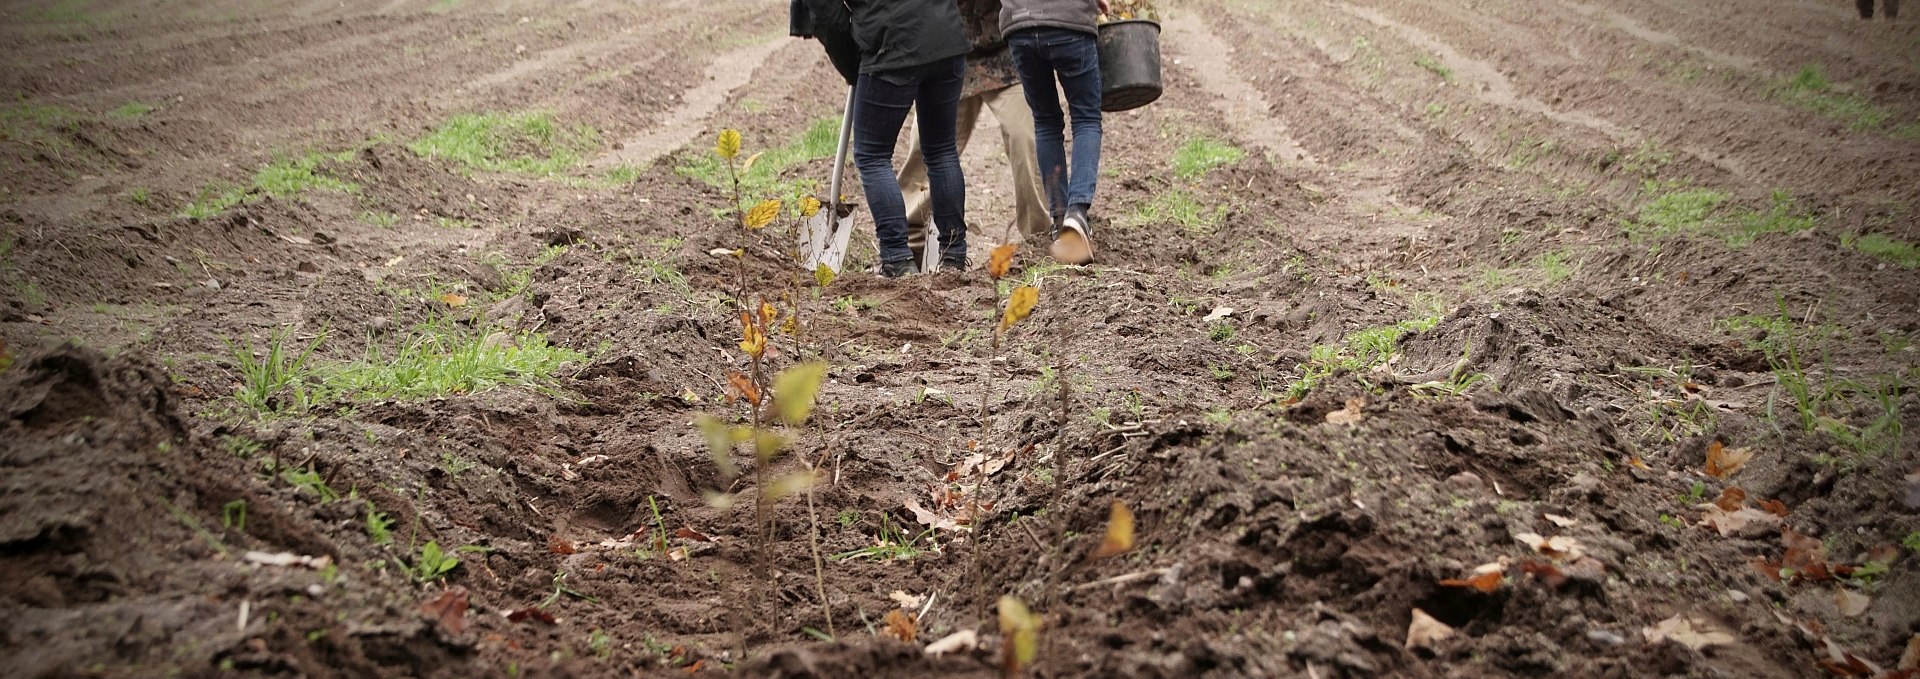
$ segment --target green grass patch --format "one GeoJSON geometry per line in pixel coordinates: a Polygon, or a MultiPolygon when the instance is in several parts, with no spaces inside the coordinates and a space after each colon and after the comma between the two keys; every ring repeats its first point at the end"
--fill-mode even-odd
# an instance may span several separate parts
{"type": "Polygon", "coordinates": [[[1842,245],[1876,258],[1906,268],[1920,267],[1920,250],[1915,244],[1877,233],[1868,233],[1842,237],[1842,245]]]}
{"type": "MultiPolygon", "coordinates": [[[[760,154],[746,173],[739,177],[743,201],[756,202],[763,196],[777,196],[784,197],[806,195],[795,186],[781,186],[780,176],[789,168],[809,161],[832,157],[841,121],[838,116],[817,118],[794,139],[779,147],[756,150],[748,143],[743,144],[741,162],[755,154],[760,154]]],[[[708,145],[695,145],[696,150],[689,153],[674,169],[675,173],[724,189],[731,189],[732,181],[726,161],[716,156],[708,145]]],[[[814,184],[813,179],[794,183],[814,184]]]]}
{"type": "Polygon", "coordinates": [[[1436,315],[1402,321],[1392,325],[1367,328],[1351,333],[1338,344],[1316,345],[1310,349],[1308,361],[1298,367],[1302,376],[1289,385],[1283,395],[1285,402],[1296,402],[1333,375],[1342,372],[1363,372],[1384,364],[1397,352],[1398,343],[1406,334],[1429,331],[1438,324],[1440,317],[1436,315]]]}
{"type": "Polygon", "coordinates": [[[1660,239],[1682,234],[1698,232],[1706,228],[1717,212],[1730,198],[1729,194],[1717,190],[1695,188],[1670,191],[1661,194],[1642,205],[1635,219],[1627,224],[1628,234],[1637,240],[1660,239]]]}
{"type": "Polygon", "coordinates": [[[1246,156],[1243,150],[1228,143],[1207,137],[1199,137],[1191,140],[1177,150],[1173,158],[1172,164],[1175,175],[1182,180],[1191,180],[1201,177],[1213,168],[1238,162],[1246,156]]]}
{"type": "Polygon", "coordinates": [[[205,218],[217,215],[232,207],[268,196],[279,198],[291,197],[306,191],[321,190],[352,193],[359,190],[358,185],[327,174],[323,167],[330,163],[346,163],[353,159],[356,152],[350,150],[332,153],[311,152],[301,156],[276,160],[257,170],[247,186],[223,182],[209,183],[181,213],[184,217],[205,218]]]}
{"type": "Polygon", "coordinates": [[[1791,196],[1783,191],[1776,190],[1772,193],[1769,207],[1765,210],[1745,210],[1737,212],[1731,219],[1733,230],[1724,237],[1730,247],[1743,247],[1750,244],[1763,234],[1790,234],[1808,230],[1816,226],[1816,219],[1802,210],[1791,196]]]}
{"type": "Polygon", "coordinates": [[[134,100],[109,111],[108,115],[115,118],[124,119],[132,119],[145,116],[157,109],[154,105],[134,100]]]}
{"type": "MultiPolygon", "coordinates": [[[[1656,241],[1685,235],[1713,235],[1732,248],[1746,247],[1765,234],[1791,234],[1815,228],[1818,223],[1790,194],[1779,190],[1772,192],[1766,209],[1751,209],[1732,205],[1730,194],[1716,190],[1700,188],[1667,190],[1644,203],[1633,220],[1629,220],[1624,227],[1630,238],[1640,241],[1656,241]]],[[[1659,185],[1649,182],[1646,191],[1659,190],[1659,185]]]]}
{"type": "Polygon", "coordinates": [[[1174,225],[1194,236],[1202,236],[1213,233],[1224,221],[1229,209],[1226,205],[1206,206],[1194,191],[1184,188],[1174,188],[1156,194],[1152,199],[1120,219],[1121,225],[1129,227],[1140,226],[1174,225]]]}
{"type": "Polygon", "coordinates": [[[62,129],[90,118],[86,113],[57,105],[30,104],[23,101],[0,109],[0,138],[25,144],[50,156],[58,158],[75,151],[73,143],[62,133],[62,129]]]}
{"type": "Polygon", "coordinates": [[[1880,128],[1891,115],[1886,109],[1855,93],[1837,91],[1818,65],[1810,64],[1791,77],[1775,85],[1771,94],[1782,101],[1844,123],[1851,129],[1856,131],[1880,128]]]}
{"type": "Polygon", "coordinates": [[[361,359],[351,364],[325,369],[322,380],[326,390],[340,398],[352,400],[395,398],[410,399],[478,392],[502,386],[524,386],[545,392],[551,390],[553,377],[563,364],[583,360],[586,354],[550,344],[542,335],[525,333],[515,335],[503,330],[493,331],[457,329],[450,321],[418,328],[389,353],[375,346],[361,359]]]}
{"type": "Polygon", "coordinates": [[[550,113],[540,112],[460,114],[454,117],[431,132],[408,145],[409,149],[420,156],[452,161],[470,170],[517,173],[544,176],[560,173],[579,164],[587,153],[601,144],[598,132],[589,126],[563,126],[550,113]]]}
{"type": "Polygon", "coordinates": [[[1453,72],[1432,56],[1422,55],[1413,60],[1414,64],[1437,75],[1445,82],[1451,82],[1455,79],[1453,72]]]}

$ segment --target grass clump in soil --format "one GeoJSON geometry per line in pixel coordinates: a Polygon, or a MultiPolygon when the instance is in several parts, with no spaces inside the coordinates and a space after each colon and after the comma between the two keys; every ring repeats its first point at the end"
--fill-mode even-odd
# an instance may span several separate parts
{"type": "Polygon", "coordinates": [[[1775,85],[1773,95],[1782,101],[1844,123],[1853,131],[1880,128],[1889,117],[1889,111],[1854,93],[1836,91],[1819,66],[1810,63],[1792,77],[1775,85]]]}
{"type": "Polygon", "coordinates": [[[423,157],[450,160],[470,170],[519,173],[545,176],[560,173],[579,164],[587,152],[599,145],[599,133],[590,126],[567,127],[557,122],[553,115],[544,112],[464,114],[457,115],[428,134],[407,145],[410,150],[423,157]]]}
{"type": "Polygon", "coordinates": [[[1406,334],[1429,331],[1438,324],[1440,317],[1436,315],[1402,321],[1391,325],[1363,329],[1350,334],[1339,344],[1316,345],[1310,349],[1308,361],[1299,366],[1301,377],[1288,386],[1282,397],[1283,403],[1297,402],[1327,379],[1341,372],[1360,373],[1385,364],[1398,350],[1398,343],[1406,334]]]}
{"type": "Polygon", "coordinates": [[[414,331],[390,356],[373,346],[360,361],[326,370],[323,381],[328,391],[344,399],[423,398],[450,394],[473,393],[503,386],[522,386],[549,392],[553,378],[563,365],[584,359],[586,354],[550,344],[544,336],[530,333],[515,335],[502,331],[455,330],[448,324],[438,324],[414,331]]]}
{"type": "Polygon", "coordinates": [[[58,158],[74,151],[74,145],[60,130],[87,119],[87,114],[76,110],[55,105],[30,104],[23,101],[0,109],[0,138],[16,141],[47,155],[58,158]]]}
{"type": "Polygon", "coordinates": [[[1175,175],[1182,180],[1191,180],[1201,177],[1213,168],[1238,162],[1244,157],[1245,151],[1228,143],[1205,137],[1200,137],[1191,140],[1176,151],[1172,162],[1175,175]]]}
{"type": "Polygon", "coordinates": [[[1920,250],[1915,244],[1877,233],[1868,233],[1858,235],[1843,237],[1842,245],[1881,260],[1906,268],[1920,267],[1920,250]]]}
{"type": "MultiPolygon", "coordinates": [[[[794,139],[783,146],[768,149],[758,155],[739,177],[739,189],[743,196],[777,195],[785,197],[804,195],[800,185],[811,185],[812,180],[803,180],[784,187],[780,179],[785,170],[799,164],[832,156],[841,120],[836,116],[816,119],[794,139]]],[[[706,151],[693,154],[675,167],[675,173],[720,188],[733,188],[726,160],[706,151]]],[[[782,201],[786,204],[798,204],[794,201],[782,201]]]]}
{"type": "Polygon", "coordinates": [[[358,185],[330,175],[323,169],[326,164],[351,162],[356,152],[350,150],[332,153],[311,152],[301,156],[273,161],[255,172],[248,185],[217,182],[204,186],[197,197],[182,211],[181,216],[204,219],[217,215],[235,206],[257,200],[263,196],[281,198],[293,196],[306,191],[319,190],[353,193],[359,190],[358,185]]]}
{"type": "Polygon", "coordinates": [[[115,108],[108,113],[109,116],[120,119],[132,119],[145,116],[156,110],[156,106],[148,103],[137,101],[132,101],[115,108]]]}
{"type": "MultiPolygon", "coordinates": [[[[1700,234],[1714,235],[1731,248],[1745,247],[1766,234],[1791,234],[1815,228],[1817,220],[1803,209],[1787,192],[1774,190],[1765,209],[1751,209],[1732,206],[1729,193],[1705,188],[1681,188],[1662,192],[1641,206],[1635,219],[1627,221],[1624,227],[1630,238],[1637,241],[1658,241],[1680,236],[1700,234]]],[[[1650,182],[1646,188],[1650,191],[1659,190],[1659,185],[1650,182]]]]}
{"type": "Polygon", "coordinates": [[[1123,226],[1168,225],[1178,226],[1190,235],[1198,237],[1213,233],[1224,221],[1229,210],[1226,205],[1205,206],[1195,192],[1185,188],[1174,188],[1155,195],[1152,200],[1140,206],[1120,220],[1123,226]]]}

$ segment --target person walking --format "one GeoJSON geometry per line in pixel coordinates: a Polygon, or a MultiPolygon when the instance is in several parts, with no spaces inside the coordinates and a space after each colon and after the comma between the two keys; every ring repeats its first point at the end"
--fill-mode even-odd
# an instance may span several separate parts
{"type": "Polygon", "coordinates": [[[1093,261],[1089,214],[1096,192],[1102,136],[1102,89],[1097,46],[1097,16],[1108,11],[1108,0],[1001,0],[1000,25],[1034,119],[1037,162],[1045,184],[1055,235],[1051,250],[1056,259],[1074,265],[1093,261]],[[1070,113],[1073,137],[1071,166],[1065,150],[1064,130],[1070,113]],[[1060,103],[1063,94],[1067,105],[1064,113],[1060,103]]]}
{"type": "MultiPolygon", "coordinates": [[[[983,108],[990,111],[998,124],[1013,183],[1014,222],[1026,241],[1052,240],[1053,221],[1048,209],[1036,159],[1034,119],[1013,66],[1011,54],[999,26],[1000,0],[957,0],[972,51],[967,55],[967,67],[956,117],[956,149],[964,154],[983,108]]],[[[906,207],[910,247],[917,252],[923,248],[930,206],[926,166],[917,144],[919,130],[916,123],[909,132],[914,142],[898,177],[906,207]]]]}
{"type": "Polygon", "coordinates": [[[921,134],[916,147],[924,159],[930,187],[931,209],[938,230],[941,267],[964,268],[966,260],[965,187],[956,140],[956,117],[964,76],[966,54],[971,50],[955,0],[805,0],[810,31],[820,36],[837,68],[847,59],[832,54],[840,42],[824,39],[827,34],[850,34],[860,53],[853,99],[853,156],[873,219],[881,257],[880,274],[890,279],[921,272],[909,246],[906,209],[892,162],[893,150],[910,111],[916,113],[921,134]]]}

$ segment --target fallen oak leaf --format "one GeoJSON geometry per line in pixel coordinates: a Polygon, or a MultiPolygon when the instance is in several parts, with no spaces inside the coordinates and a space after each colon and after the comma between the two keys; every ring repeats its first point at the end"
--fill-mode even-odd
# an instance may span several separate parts
{"type": "Polygon", "coordinates": [[[914,643],[917,638],[917,628],[913,615],[897,608],[889,611],[883,619],[884,626],[880,633],[884,635],[906,643],[914,643]]]}
{"type": "Polygon", "coordinates": [[[1643,629],[1643,634],[1649,644],[1658,644],[1664,641],[1673,641],[1696,651],[1709,646],[1731,644],[1736,640],[1732,635],[1714,627],[1705,621],[1687,617],[1682,614],[1675,615],[1652,626],[1643,629]]]}
{"type": "Polygon", "coordinates": [[[1776,499],[1771,500],[1760,500],[1755,503],[1760,509],[1774,515],[1781,517],[1786,517],[1791,512],[1785,503],[1776,499]]]}
{"type": "Polygon", "coordinates": [[[1099,559],[1124,553],[1133,549],[1135,540],[1135,523],[1133,514],[1119,500],[1111,504],[1108,525],[1102,541],[1090,558],[1099,559]]]}
{"type": "Polygon", "coordinates": [[[923,648],[924,655],[935,658],[954,653],[963,653],[971,651],[978,646],[978,635],[973,629],[957,631],[923,648]]]}
{"type": "Polygon", "coordinates": [[[1746,491],[1738,487],[1731,486],[1724,489],[1712,504],[1727,512],[1736,512],[1745,506],[1748,495],[1746,491]]]}
{"type": "Polygon", "coordinates": [[[1491,593],[1499,589],[1504,579],[1504,572],[1500,570],[1494,570],[1463,579],[1443,579],[1438,583],[1443,586],[1469,588],[1482,593],[1491,593]]]}
{"type": "Polygon", "coordinates": [[[1920,634],[1914,634],[1909,640],[1897,665],[1897,669],[1903,671],[1920,671],[1920,634]]]}
{"type": "Polygon", "coordinates": [[[901,590],[894,590],[888,594],[890,599],[899,604],[902,609],[911,610],[918,610],[925,603],[926,597],[919,595],[910,594],[901,590]]]}
{"type": "Polygon", "coordinates": [[[1544,537],[1534,533],[1522,533],[1513,535],[1515,539],[1526,544],[1537,552],[1556,560],[1572,560],[1580,558],[1583,554],[1577,539],[1567,536],[1544,537]]]}
{"type": "Polygon", "coordinates": [[[1755,454],[1748,448],[1728,448],[1718,439],[1708,445],[1705,468],[1707,475],[1720,479],[1728,478],[1741,469],[1755,454]]]}
{"type": "Polygon", "coordinates": [[[1854,617],[1864,614],[1871,604],[1871,598],[1864,594],[1843,589],[1837,591],[1835,599],[1836,606],[1843,616],[1854,617]]]}
{"type": "Polygon", "coordinates": [[[684,526],[676,530],[675,535],[676,538],[686,539],[701,542],[712,542],[711,538],[687,526],[684,526]]]}
{"type": "Polygon", "coordinates": [[[1528,560],[1520,564],[1521,571],[1555,590],[1561,587],[1567,582],[1568,578],[1559,568],[1550,563],[1534,560],[1528,560]]]}
{"type": "Polygon", "coordinates": [[[1456,631],[1451,627],[1439,621],[1420,609],[1414,607],[1404,648],[1433,650],[1437,643],[1453,635],[1456,631]]]}
{"type": "Polygon", "coordinates": [[[1751,538],[1761,537],[1782,526],[1782,518],[1774,514],[1749,507],[1741,507],[1734,511],[1727,511],[1717,504],[1700,505],[1704,510],[1699,525],[1711,527],[1722,537],[1741,536],[1751,538]]]}
{"type": "Polygon", "coordinates": [[[569,555],[577,553],[577,549],[573,543],[556,534],[550,537],[548,547],[550,553],[560,555],[569,555]]]}
{"type": "Polygon", "coordinates": [[[916,521],[922,525],[941,530],[954,531],[968,530],[951,518],[944,517],[926,509],[916,499],[910,498],[903,503],[905,508],[912,512],[916,521]]]}
{"type": "Polygon", "coordinates": [[[456,308],[466,305],[470,298],[454,293],[442,293],[438,298],[441,302],[449,307],[456,308]]]}
{"type": "Polygon", "coordinates": [[[1569,528],[1578,524],[1579,520],[1575,518],[1548,513],[1542,515],[1543,518],[1561,528],[1569,528]]]}
{"type": "Polygon", "coordinates": [[[1365,399],[1355,397],[1347,400],[1343,409],[1328,413],[1325,418],[1326,423],[1342,425],[1354,425],[1363,420],[1364,416],[1362,410],[1366,404],[1365,399]]]}
{"type": "Polygon", "coordinates": [[[449,634],[457,636],[463,634],[466,628],[465,615],[469,605],[467,589],[457,586],[444,591],[436,599],[423,603],[420,608],[422,614],[438,622],[449,634]]]}

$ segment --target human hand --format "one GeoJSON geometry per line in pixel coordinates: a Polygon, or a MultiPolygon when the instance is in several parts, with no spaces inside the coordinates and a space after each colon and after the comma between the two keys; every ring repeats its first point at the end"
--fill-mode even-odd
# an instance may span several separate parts
{"type": "Polygon", "coordinates": [[[1111,8],[1108,0],[1096,0],[1098,9],[1101,14],[1111,14],[1111,8]]]}

